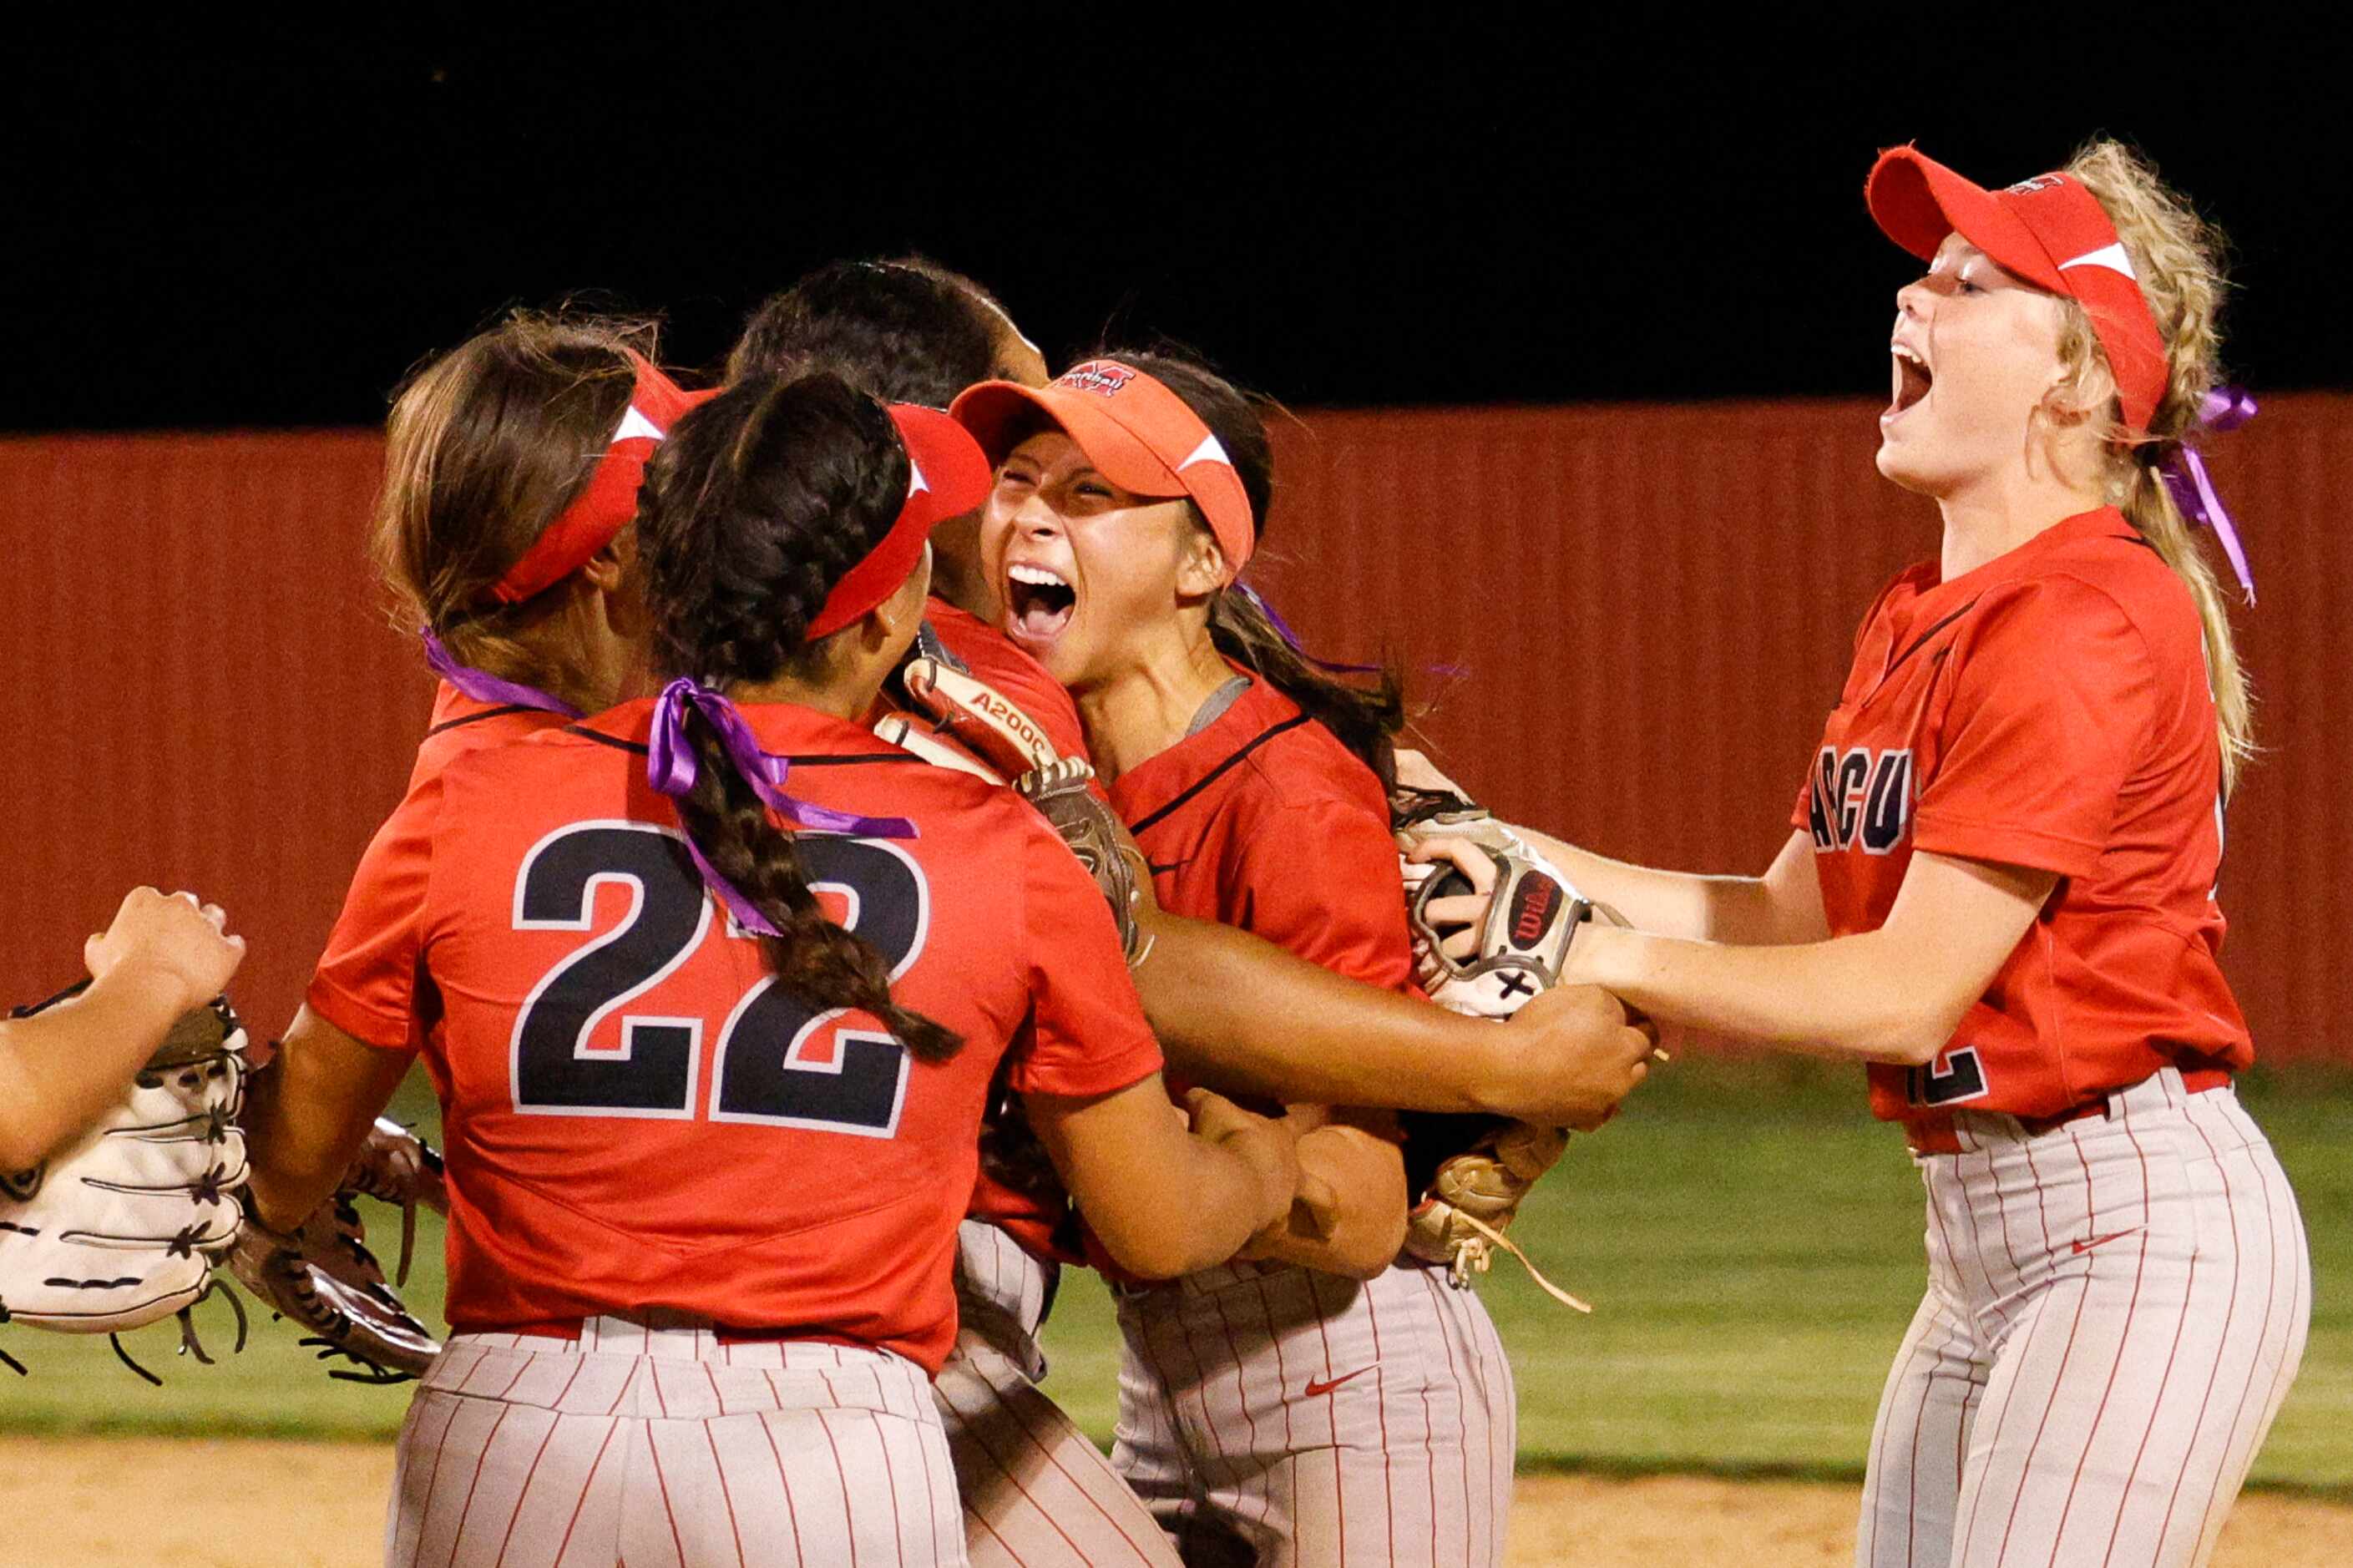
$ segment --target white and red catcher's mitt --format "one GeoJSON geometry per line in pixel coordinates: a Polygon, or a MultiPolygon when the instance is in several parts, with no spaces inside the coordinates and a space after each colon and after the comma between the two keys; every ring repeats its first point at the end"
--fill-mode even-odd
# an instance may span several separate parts
{"type": "MultiPolygon", "coordinates": [[[[237,1123],[247,1070],[245,1031],[225,996],[180,1018],[115,1104],[69,1146],[29,1170],[0,1175],[0,1321],[68,1332],[115,1334],[178,1315],[185,1351],[209,1361],[195,1336],[189,1310],[212,1291],[212,1268],[238,1237],[241,1215],[237,1194],[248,1176],[244,1141],[237,1123]]],[[[79,993],[79,986],[15,1016],[28,1016],[79,993]]],[[[238,1315],[237,1344],[242,1349],[246,1329],[233,1292],[224,1292],[238,1315]]],[[[144,1379],[160,1381],[131,1361],[116,1338],[116,1352],[144,1379]]]]}
{"type": "MultiPolygon", "coordinates": [[[[1455,1012],[1501,1020],[1559,981],[1569,946],[1581,924],[1597,911],[1557,870],[1513,837],[1510,848],[1476,845],[1495,865],[1495,884],[1471,956],[1460,960],[1448,954],[1427,910],[1432,900],[1472,893],[1472,879],[1451,864],[1403,862],[1409,918],[1419,982],[1431,999],[1455,1012]]],[[[1567,1131],[1493,1117],[1409,1115],[1405,1115],[1409,1186],[1420,1196],[1409,1215],[1405,1251],[1425,1261],[1448,1265],[1451,1283],[1466,1289],[1472,1276],[1486,1271],[1498,1247],[1516,1255],[1543,1289],[1568,1306],[1589,1312],[1588,1304],[1550,1284],[1506,1235],[1522,1200],[1567,1148],[1567,1131]]]]}

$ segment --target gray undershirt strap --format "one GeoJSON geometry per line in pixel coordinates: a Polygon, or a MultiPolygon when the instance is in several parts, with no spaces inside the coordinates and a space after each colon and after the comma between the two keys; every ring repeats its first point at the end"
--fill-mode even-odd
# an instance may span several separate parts
{"type": "Polygon", "coordinates": [[[1186,732],[1187,739],[1198,734],[1221,718],[1250,688],[1250,678],[1238,675],[1222,685],[1205,700],[1191,721],[1186,732]]]}

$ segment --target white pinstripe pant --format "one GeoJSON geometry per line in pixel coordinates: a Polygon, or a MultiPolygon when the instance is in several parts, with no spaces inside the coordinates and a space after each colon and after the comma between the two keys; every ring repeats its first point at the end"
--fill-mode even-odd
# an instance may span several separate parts
{"type": "Polygon", "coordinates": [[[1050,1294],[1053,1266],[1039,1261],[997,1226],[968,1219],[960,1227],[957,1282],[960,1317],[957,1345],[934,1384],[962,1496],[966,1541],[975,1568],[1179,1568],[1178,1560],[1149,1512],[1099,1450],[1035,1384],[1046,1372],[1035,1335],[1050,1294]]]}
{"type": "Polygon", "coordinates": [[[1365,1284],[1293,1267],[1236,1263],[1124,1297],[1120,1415],[1113,1459],[1193,1565],[1400,1564],[1484,1568],[1503,1561],[1516,1438],[1513,1378],[1492,1321],[1474,1292],[1450,1288],[1441,1270],[1400,1266],[1365,1284]]]}
{"type": "Polygon", "coordinates": [[[385,1557],[392,1568],[963,1568],[965,1559],[949,1457],[923,1369],[890,1352],[802,1341],[721,1345],[707,1329],[649,1329],[619,1318],[586,1321],[579,1342],[501,1333],[457,1334],[426,1376],[401,1432],[385,1557]]]}
{"type": "Polygon", "coordinates": [[[2295,1198],[2270,1147],[2228,1088],[2189,1095],[2170,1068],[2110,1098],[2108,1112],[2029,1137],[2013,1118],[1984,1112],[1957,1115],[1963,1152],[1918,1156],[1927,1191],[1929,1286],[1882,1395],[1861,1517],[1856,1561],[1865,1568],[1989,1568],[1995,1564],[2183,1565],[2203,1563],[2300,1363],[2310,1305],[2309,1256],[2295,1198]]]}

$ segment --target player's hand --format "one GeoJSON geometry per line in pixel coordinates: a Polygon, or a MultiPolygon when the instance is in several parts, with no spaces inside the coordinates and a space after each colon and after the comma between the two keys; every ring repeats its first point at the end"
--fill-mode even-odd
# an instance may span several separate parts
{"type": "Polygon", "coordinates": [[[1434,794],[1451,794],[1470,799],[1470,794],[1435,767],[1425,754],[1414,749],[1399,747],[1394,752],[1395,778],[1400,785],[1434,794]]]}
{"type": "Polygon", "coordinates": [[[1297,1151],[1299,1130],[1288,1116],[1271,1119],[1252,1113],[1208,1089],[1195,1087],[1184,1097],[1193,1135],[1240,1158],[1256,1179],[1260,1201],[1254,1231],[1288,1215],[1302,1180],[1297,1151]]]}
{"type": "Polygon", "coordinates": [[[224,911],[216,905],[200,904],[195,895],[182,891],[169,896],[144,885],[129,891],[108,930],[85,941],[84,962],[95,984],[113,979],[152,986],[174,1003],[174,1013],[191,1011],[222,992],[246,954],[245,939],[226,933],[224,911]]]}
{"type": "Polygon", "coordinates": [[[1417,839],[1404,856],[1415,864],[1447,863],[1468,878],[1475,890],[1472,894],[1431,899],[1424,907],[1424,917],[1432,929],[1445,932],[1439,946],[1447,956],[1461,962],[1476,956],[1496,880],[1495,860],[1482,847],[1466,837],[1444,836],[1417,839]]]}
{"type": "Polygon", "coordinates": [[[1494,1031],[1504,1048],[1504,1081],[1492,1096],[1493,1112],[1540,1125],[1591,1131],[1609,1120],[1621,1100],[1643,1081],[1658,1041],[1656,1025],[1631,1015],[1611,994],[1592,985],[1566,984],[1535,997],[1494,1031]]]}

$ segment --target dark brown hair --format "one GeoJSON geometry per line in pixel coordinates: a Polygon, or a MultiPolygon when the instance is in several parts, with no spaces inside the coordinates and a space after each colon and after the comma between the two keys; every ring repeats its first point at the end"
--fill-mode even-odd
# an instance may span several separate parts
{"type": "Polygon", "coordinates": [[[797,375],[828,372],[888,402],[913,403],[944,410],[963,389],[995,375],[998,336],[1011,328],[991,294],[977,282],[919,255],[899,258],[830,262],[762,303],[749,319],[727,363],[730,381],[757,374],[797,375]]]}
{"type": "Polygon", "coordinates": [[[400,389],[388,419],[385,478],[375,508],[371,552],[410,629],[432,629],[459,662],[495,676],[541,689],[590,710],[607,706],[613,694],[596,689],[571,622],[586,602],[564,585],[512,606],[489,600],[488,592],[583,488],[622,418],[637,379],[630,352],[652,357],[656,332],[649,322],[587,315],[520,310],[420,368],[400,389]]]}
{"type": "MultiPolygon", "coordinates": [[[[1372,769],[1387,790],[1395,784],[1394,741],[1407,720],[1403,679],[1394,668],[1383,666],[1366,685],[1343,680],[1319,668],[1279,631],[1257,602],[1231,585],[1212,603],[1208,630],[1215,645],[1224,656],[1274,685],[1372,769]]],[[[1245,487],[1256,535],[1262,538],[1273,494],[1273,454],[1257,401],[1197,361],[1166,350],[1135,353],[1113,350],[1101,354],[1139,370],[1167,385],[1204,423],[1222,446],[1245,487]]],[[[1188,502],[1200,527],[1208,526],[1198,506],[1188,502]]]]}
{"type": "MultiPolygon", "coordinates": [[[[833,585],[881,540],[897,518],[911,478],[906,453],[884,408],[833,375],[794,380],[754,376],[681,419],[649,463],[638,512],[639,545],[655,668],[721,690],[787,674],[821,681],[834,639],[803,640],[833,585]]],[[[694,710],[685,722],[699,764],[694,787],[678,802],[682,826],[707,859],[783,934],[760,940],[766,964],[783,987],[815,1007],[858,1009],[873,1015],[921,1060],[944,1060],[963,1045],[956,1032],[892,1002],[887,964],[871,945],[826,917],[810,886],[793,836],[729,761],[717,731],[694,710]]]]}

